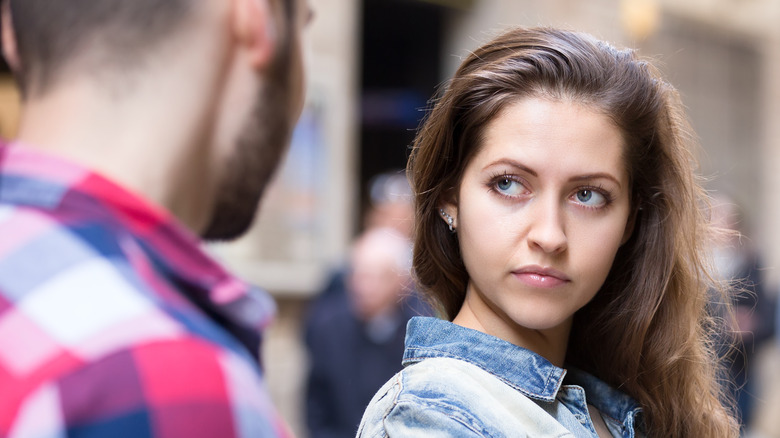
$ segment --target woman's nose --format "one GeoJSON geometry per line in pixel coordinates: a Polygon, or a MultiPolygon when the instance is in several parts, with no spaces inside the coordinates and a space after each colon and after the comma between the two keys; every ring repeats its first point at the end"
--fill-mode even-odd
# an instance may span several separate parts
{"type": "Polygon", "coordinates": [[[532,208],[530,220],[531,220],[530,229],[528,235],[528,242],[531,247],[553,255],[558,254],[566,250],[567,246],[567,239],[562,208],[558,200],[548,197],[551,199],[539,198],[536,199],[532,208]]]}

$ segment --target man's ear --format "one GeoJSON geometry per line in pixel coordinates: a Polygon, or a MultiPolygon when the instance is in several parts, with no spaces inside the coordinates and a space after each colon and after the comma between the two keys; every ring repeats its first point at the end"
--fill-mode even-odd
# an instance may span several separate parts
{"type": "Polygon", "coordinates": [[[10,0],[4,0],[2,3],[2,8],[1,12],[2,16],[2,51],[5,59],[11,70],[15,72],[19,71],[20,65],[17,48],[16,38],[14,30],[10,4],[10,0]]]}
{"type": "Polygon", "coordinates": [[[255,69],[262,70],[270,63],[274,56],[277,44],[277,31],[273,13],[270,8],[267,0],[233,0],[232,27],[238,43],[249,54],[248,58],[251,64],[255,69]]]}

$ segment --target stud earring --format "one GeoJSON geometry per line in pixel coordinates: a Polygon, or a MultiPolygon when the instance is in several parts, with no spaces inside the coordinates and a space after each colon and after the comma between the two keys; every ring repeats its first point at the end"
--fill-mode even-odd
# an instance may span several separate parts
{"type": "Polygon", "coordinates": [[[446,219],[449,229],[449,231],[454,233],[455,231],[454,222],[454,218],[450,215],[442,208],[440,211],[441,215],[446,219]]]}

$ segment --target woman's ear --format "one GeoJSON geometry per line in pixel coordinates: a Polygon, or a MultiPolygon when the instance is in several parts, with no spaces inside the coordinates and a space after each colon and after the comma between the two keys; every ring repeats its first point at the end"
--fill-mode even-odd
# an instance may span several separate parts
{"type": "Polygon", "coordinates": [[[457,228],[458,204],[455,190],[450,188],[444,195],[438,204],[439,206],[438,214],[443,221],[449,226],[451,231],[453,231],[457,228]]]}

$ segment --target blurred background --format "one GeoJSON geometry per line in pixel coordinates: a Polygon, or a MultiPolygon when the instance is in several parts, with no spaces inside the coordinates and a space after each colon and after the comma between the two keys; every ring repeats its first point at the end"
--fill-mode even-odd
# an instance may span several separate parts
{"type": "MultiPolygon", "coordinates": [[[[371,194],[377,175],[394,175],[403,169],[415,131],[436,88],[452,74],[465,54],[503,29],[515,25],[550,25],[585,31],[618,45],[637,48],[641,55],[654,58],[670,82],[679,89],[702,147],[699,159],[706,186],[721,204],[735,208],[724,213],[724,225],[739,229],[746,237],[714,249],[723,277],[748,276],[755,282],[754,297],[739,302],[737,318],[746,338],[749,372],[745,386],[753,401],[746,405],[746,435],[780,437],[780,401],[780,363],[775,342],[775,297],[780,286],[780,233],[776,232],[780,218],[780,120],[780,0],[309,0],[316,17],[307,31],[307,103],[285,163],[263,203],[257,225],[241,241],[212,246],[213,253],[244,278],[272,292],[279,305],[279,316],[267,339],[264,353],[271,389],[277,405],[298,436],[311,436],[306,425],[307,376],[310,364],[303,332],[313,303],[347,261],[353,240],[362,232],[380,200],[371,194]]],[[[19,110],[18,95],[6,65],[0,75],[0,136],[13,138],[19,110]]],[[[741,365],[730,378],[745,381],[741,365]]]]}

